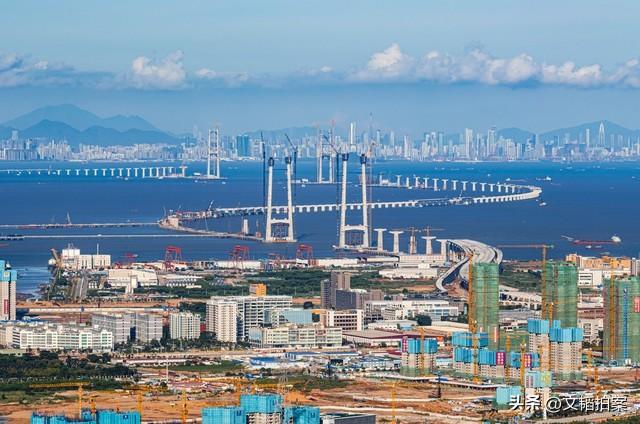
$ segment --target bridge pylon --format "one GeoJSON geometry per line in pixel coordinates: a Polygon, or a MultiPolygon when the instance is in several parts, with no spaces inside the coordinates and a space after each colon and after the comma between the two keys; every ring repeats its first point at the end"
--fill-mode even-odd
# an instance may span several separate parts
{"type": "Polygon", "coordinates": [[[339,248],[345,248],[349,247],[346,238],[346,233],[350,231],[357,231],[362,233],[361,243],[357,247],[369,248],[369,208],[367,196],[367,158],[366,154],[360,154],[361,180],[361,202],[360,207],[362,211],[362,225],[346,225],[346,218],[347,205],[346,201],[347,179],[347,168],[349,155],[345,153],[341,155],[342,162],[340,215],[339,228],[339,248]]]}
{"type": "Polygon", "coordinates": [[[267,197],[266,214],[265,237],[264,241],[267,243],[278,242],[295,242],[294,231],[292,185],[292,157],[285,157],[286,169],[286,176],[287,182],[286,186],[287,194],[287,205],[285,208],[285,216],[281,218],[275,218],[273,213],[284,208],[273,206],[273,170],[275,162],[273,157],[268,158],[267,175],[267,197]],[[284,232],[274,231],[274,227],[283,227],[287,227],[284,232]]]}

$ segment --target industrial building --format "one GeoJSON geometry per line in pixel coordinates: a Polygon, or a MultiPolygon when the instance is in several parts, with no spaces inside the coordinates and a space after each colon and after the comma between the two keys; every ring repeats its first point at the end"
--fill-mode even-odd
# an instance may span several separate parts
{"type": "Polygon", "coordinates": [[[62,267],[64,269],[74,271],[97,269],[107,268],[111,266],[111,257],[112,256],[98,253],[94,254],[82,254],[80,249],[76,248],[71,245],[63,249],[60,256],[62,267]]]}
{"type": "Polygon", "coordinates": [[[543,277],[545,280],[546,293],[543,294],[543,300],[546,296],[547,308],[551,314],[551,320],[559,320],[562,328],[577,327],[578,274],[577,268],[573,263],[558,261],[547,261],[543,271],[543,277]]]}
{"type": "Polygon", "coordinates": [[[459,310],[457,306],[453,306],[447,300],[417,299],[398,299],[396,300],[373,300],[365,302],[364,307],[366,318],[373,321],[384,319],[387,320],[393,320],[413,318],[419,315],[427,315],[434,321],[439,321],[445,318],[458,316],[459,310]]]}
{"type": "Polygon", "coordinates": [[[4,260],[0,260],[0,321],[15,320],[16,318],[16,295],[17,271],[11,269],[7,262],[4,260]]]}
{"type": "Polygon", "coordinates": [[[474,263],[472,272],[473,278],[473,287],[474,291],[473,302],[468,307],[475,309],[469,312],[469,316],[476,320],[475,324],[478,331],[487,333],[489,337],[489,347],[492,349],[497,349],[499,345],[499,267],[497,263],[474,263]]]}
{"type": "Polygon", "coordinates": [[[610,363],[625,364],[636,364],[640,362],[640,277],[632,277],[625,279],[604,281],[604,305],[605,317],[604,322],[603,358],[610,363]]]}
{"type": "Polygon", "coordinates": [[[335,327],[325,327],[319,324],[302,325],[288,324],[277,327],[271,327],[253,328],[249,329],[249,341],[254,345],[261,348],[288,348],[292,347],[305,348],[334,347],[338,347],[342,345],[342,339],[343,333],[341,328],[335,327]]]}

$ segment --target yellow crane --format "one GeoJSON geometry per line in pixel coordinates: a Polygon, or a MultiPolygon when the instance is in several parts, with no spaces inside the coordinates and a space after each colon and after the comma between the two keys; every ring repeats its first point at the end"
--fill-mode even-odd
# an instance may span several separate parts
{"type": "Polygon", "coordinates": [[[181,397],[182,402],[181,403],[181,423],[183,424],[187,424],[188,412],[187,397],[186,390],[183,389],[181,397]]]}
{"type": "Polygon", "coordinates": [[[66,382],[64,383],[50,383],[32,384],[28,387],[33,388],[60,388],[77,387],[77,412],[79,419],[82,415],[83,403],[84,390],[84,386],[89,384],[85,382],[66,382]]]}
{"type": "Polygon", "coordinates": [[[425,346],[424,348],[425,342],[425,331],[423,327],[419,327],[420,339],[420,353],[418,358],[419,360],[419,366],[420,374],[424,376],[426,374],[425,369],[425,346]]]}

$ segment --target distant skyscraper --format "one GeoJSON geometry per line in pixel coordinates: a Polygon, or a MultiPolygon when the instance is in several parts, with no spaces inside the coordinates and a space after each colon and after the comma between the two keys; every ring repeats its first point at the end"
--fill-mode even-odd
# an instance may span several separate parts
{"type": "Polygon", "coordinates": [[[236,137],[236,148],[238,157],[251,157],[251,141],[249,135],[240,135],[236,137]]]}
{"type": "Polygon", "coordinates": [[[590,146],[590,130],[588,127],[585,132],[585,142],[587,151],[589,150],[590,146]]]}
{"type": "Polygon", "coordinates": [[[465,158],[470,159],[472,158],[472,152],[473,134],[473,130],[468,128],[465,128],[464,134],[465,152],[465,158]]]}
{"type": "Polygon", "coordinates": [[[487,155],[491,155],[495,152],[496,134],[496,129],[495,127],[491,127],[488,131],[487,136],[487,155]]]}
{"type": "Polygon", "coordinates": [[[349,137],[349,141],[350,151],[356,151],[356,123],[351,121],[350,126],[349,137]]]}
{"type": "Polygon", "coordinates": [[[602,147],[601,148],[605,147],[605,130],[604,123],[602,122],[600,122],[598,140],[598,147],[602,147]]]}
{"type": "Polygon", "coordinates": [[[16,320],[16,295],[17,273],[16,271],[10,269],[4,260],[0,260],[0,321],[9,320],[16,320]]]}

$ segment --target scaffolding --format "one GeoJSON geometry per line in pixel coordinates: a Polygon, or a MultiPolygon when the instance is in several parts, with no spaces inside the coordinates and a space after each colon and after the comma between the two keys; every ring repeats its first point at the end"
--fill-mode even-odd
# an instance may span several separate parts
{"type": "Polygon", "coordinates": [[[492,349],[497,349],[499,345],[500,334],[499,319],[499,266],[495,263],[473,263],[473,279],[474,301],[472,306],[475,310],[471,313],[476,322],[477,331],[489,333],[489,347],[492,349]]]}
{"type": "Polygon", "coordinates": [[[547,261],[543,274],[546,281],[544,285],[546,292],[544,297],[549,303],[549,313],[552,321],[556,320],[560,321],[560,326],[564,328],[571,327],[577,327],[578,271],[575,265],[567,262],[557,261],[547,261]]]}
{"type": "Polygon", "coordinates": [[[604,291],[605,312],[604,327],[604,342],[603,351],[605,360],[612,364],[636,364],[640,362],[640,277],[632,277],[618,280],[613,279],[605,282],[604,291]]]}

